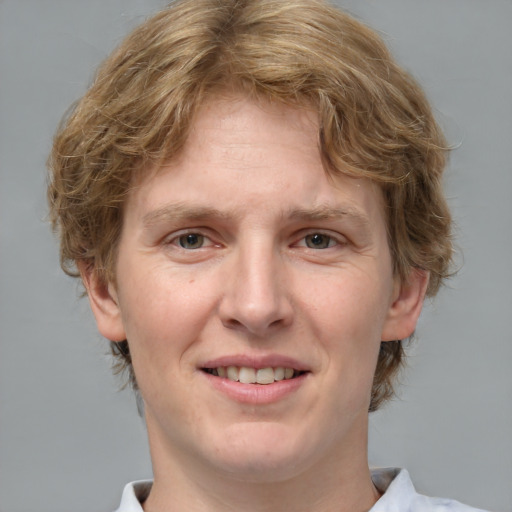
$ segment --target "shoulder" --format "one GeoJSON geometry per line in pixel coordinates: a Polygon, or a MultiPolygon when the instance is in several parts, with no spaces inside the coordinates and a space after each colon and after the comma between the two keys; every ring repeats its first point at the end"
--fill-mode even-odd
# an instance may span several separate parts
{"type": "Polygon", "coordinates": [[[412,483],[408,472],[404,469],[391,468],[372,470],[372,479],[377,489],[384,494],[373,507],[370,512],[395,512],[398,510],[401,512],[485,512],[485,511],[468,506],[454,500],[424,496],[417,493],[412,483]]]}

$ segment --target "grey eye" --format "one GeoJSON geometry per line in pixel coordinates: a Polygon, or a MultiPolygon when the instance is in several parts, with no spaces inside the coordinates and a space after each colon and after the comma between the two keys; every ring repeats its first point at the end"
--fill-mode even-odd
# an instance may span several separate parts
{"type": "Polygon", "coordinates": [[[202,247],[204,243],[204,236],[199,234],[194,233],[190,233],[185,235],[180,236],[178,240],[180,246],[185,249],[197,249],[202,247]]]}
{"type": "Polygon", "coordinates": [[[331,237],[324,234],[318,233],[313,234],[305,236],[305,242],[307,247],[315,249],[325,249],[331,246],[331,237]]]}

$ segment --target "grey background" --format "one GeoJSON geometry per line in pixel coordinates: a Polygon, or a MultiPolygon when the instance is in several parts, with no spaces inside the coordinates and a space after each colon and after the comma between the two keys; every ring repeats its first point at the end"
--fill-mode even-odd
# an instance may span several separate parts
{"type": "MultiPolygon", "coordinates": [[[[56,125],[67,107],[84,92],[97,65],[129,29],[165,3],[159,0],[0,0],[0,508],[0,512],[112,511],[117,505],[122,487],[127,481],[152,476],[143,426],[130,391],[116,392],[117,382],[110,374],[106,343],[97,335],[86,301],[78,298],[80,288],[59,270],[56,244],[45,222],[45,161],[56,125]]],[[[342,4],[382,33],[401,62],[422,82],[454,147],[446,183],[457,224],[457,242],[465,254],[461,272],[423,313],[409,360],[409,370],[402,375],[401,397],[371,417],[370,460],[373,465],[408,467],[420,492],[446,496],[493,510],[512,510],[512,334],[509,326],[512,315],[512,273],[511,269],[512,187],[512,2],[508,0],[346,0],[342,4]]]]}

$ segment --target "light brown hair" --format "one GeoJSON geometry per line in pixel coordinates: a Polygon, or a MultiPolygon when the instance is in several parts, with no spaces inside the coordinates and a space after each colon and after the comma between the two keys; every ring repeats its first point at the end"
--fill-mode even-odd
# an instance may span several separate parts
{"type": "MultiPolygon", "coordinates": [[[[404,282],[413,268],[425,269],[431,274],[427,294],[433,296],[448,273],[451,258],[450,217],[440,181],[445,164],[446,143],[421,88],[393,59],[376,32],[321,0],[183,0],[174,3],[135,29],[101,66],[92,85],[57,132],[49,162],[50,173],[49,198],[52,224],[60,235],[62,268],[69,274],[78,277],[77,262],[88,265],[106,282],[115,280],[116,249],[123,220],[123,206],[133,178],[176,156],[185,143],[194,114],[209,93],[227,88],[294,105],[306,105],[317,110],[319,119],[319,145],[326,172],[367,178],[380,184],[385,199],[389,242],[395,273],[404,282]]],[[[392,382],[403,356],[402,341],[382,343],[372,391],[371,411],[393,395],[392,382]]],[[[117,369],[127,369],[136,388],[127,341],[110,344],[117,359],[117,369]]]]}

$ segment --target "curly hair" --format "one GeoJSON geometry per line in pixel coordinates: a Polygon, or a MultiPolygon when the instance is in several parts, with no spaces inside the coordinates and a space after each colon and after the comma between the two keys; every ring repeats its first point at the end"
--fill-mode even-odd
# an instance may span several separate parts
{"type": "MultiPolygon", "coordinates": [[[[421,87],[394,60],[380,37],[371,29],[322,0],[183,0],[173,3],[135,29],[101,66],[91,87],[66,118],[57,132],[49,160],[50,180],[48,195],[51,221],[60,238],[61,264],[66,273],[78,277],[77,262],[92,267],[103,282],[115,282],[116,250],[123,220],[123,206],[133,180],[177,155],[185,143],[194,115],[209,94],[222,89],[232,89],[288,104],[312,107],[318,112],[320,149],[326,172],[366,178],[380,184],[385,200],[389,244],[396,276],[404,282],[414,267],[430,273],[427,295],[434,296],[449,270],[452,255],[451,218],[442,190],[442,177],[448,147],[421,87]]],[[[393,394],[393,380],[403,358],[402,341],[382,342],[373,386],[370,410],[374,410],[393,394]]],[[[118,370],[126,369],[136,390],[136,382],[131,365],[129,342],[111,343],[118,370]]]]}

